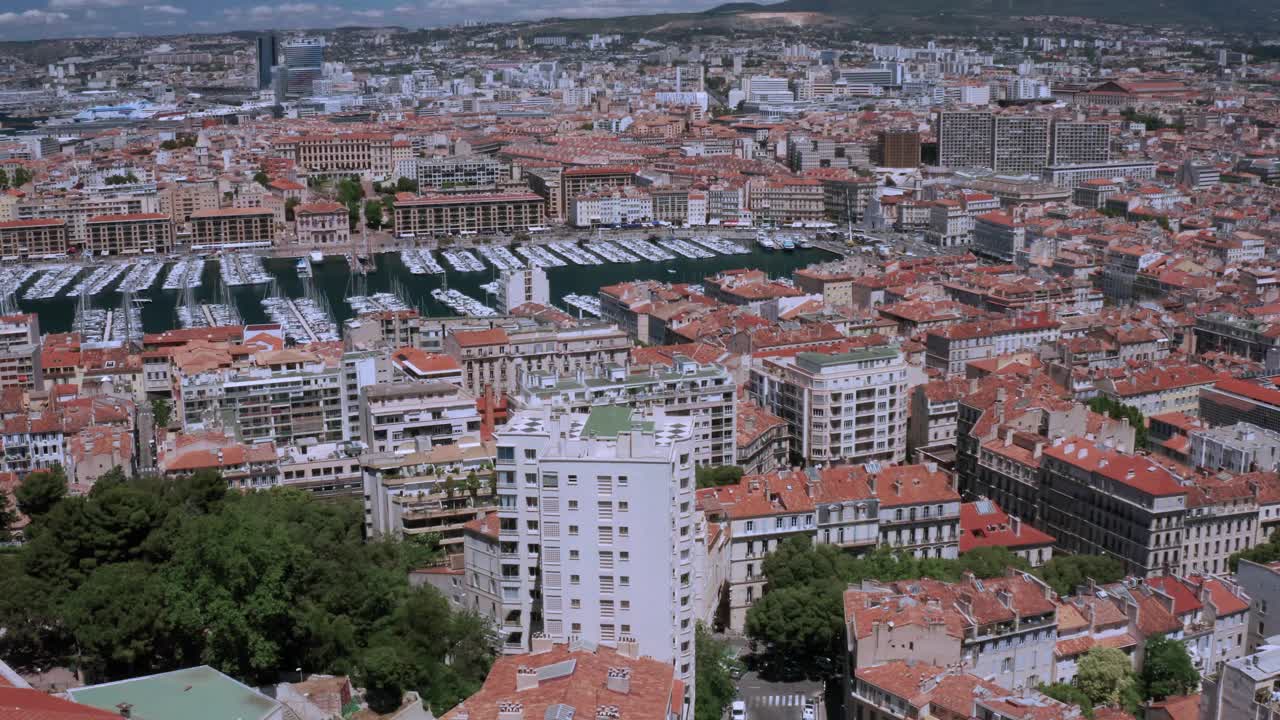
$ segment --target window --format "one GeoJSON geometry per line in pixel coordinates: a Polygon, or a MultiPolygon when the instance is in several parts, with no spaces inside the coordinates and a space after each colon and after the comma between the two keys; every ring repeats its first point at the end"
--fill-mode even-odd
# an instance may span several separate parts
{"type": "Polygon", "coordinates": [[[543,473],[542,478],[542,487],[544,488],[553,489],[558,488],[558,477],[556,473],[543,473]]]}
{"type": "Polygon", "coordinates": [[[524,459],[529,461],[536,460],[536,450],[532,449],[525,449],[523,455],[524,459]]]}
{"type": "Polygon", "coordinates": [[[620,561],[625,562],[629,561],[629,551],[619,551],[619,557],[620,561]]]}
{"type": "Polygon", "coordinates": [[[571,609],[581,609],[581,600],[577,598],[572,598],[570,601],[570,605],[571,609]]]}
{"type": "Polygon", "coordinates": [[[567,476],[567,484],[570,486],[578,486],[578,477],[572,474],[567,476]]]}
{"type": "Polygon", "coordinates": [[[579,533],[579,526],[575,525],[568,525],[568,534],[571,536],[577,536],[579,533]]]}
{"type": "Polygon", "coordinates": [[[568,500],[568,509],[571,511],[577,510],[579,506],[577,500],[568,500]]]}
{"type": "Polygon", "coordinates": [[[527,527],[528,531],[532,533],[536,533],[539,529],[539,522],[536,520],[527,520],[527,527]]]}
{"type": "Polygon", "coordinates": [[[574,634],[581,634],[581,623],[575,622],[571,624],[571,632],[574,634]]]}
{"type": "Polygon", "coordinates": [[[619,501],[618,506],[618,510],[621,512],[625,512],[629,510],[629,503],[626,501],[619,501]]]}
{"type": "Polygon", "coordinates": [[[623,610],[630,610],[630,600],[620,600],[620,608],[623,610]]]}
{"type": "Polygon", "coordinates": [[[618,531],[620,537],[629,537],[629,526],[619,526],[618,531]]]}
{"type": "Polygon", "coordinates": [[[617,483],[619,487],[628,487],[628,476],[617,476],[617,483]]]}
{"type": "Polygon", "coordinates": [[[528,487],[536,487],[537,483],[537,477],[536,473],[525,473],[525,485],[528,487]]]}
{"type": "Polygon", "coordinates": [[[580,556],[580,552],[577,550],[569,550],[569,560],[578,560],[580,556]]]}
{"type": "Polygon", "coordinates": [[[630,583],[630,579],[629,576],[620,576],[619,580],[619,584],[624,587],[628,587],[630,583]]]}
{"type": "Polygon", "coordinates": [[[514,447],[506,446],[501,446],[497,448],[497,460],[502,461],[513,461],[515,456],[514,451],[514,447]]]}
{"type": "Polygon", "coordinates": [[[576,574],[570,574],[570,585],[580,585],[580,576],[576,574]]]}
{"type": "Polygon", "coordinates": [[[754,521],[748,520],[745,525],[746,532],[754,532],[754,521]]]}

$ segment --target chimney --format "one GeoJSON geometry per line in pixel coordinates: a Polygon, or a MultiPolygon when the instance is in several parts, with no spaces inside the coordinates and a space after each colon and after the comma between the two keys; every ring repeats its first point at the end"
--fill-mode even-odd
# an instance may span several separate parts
{"type": "Polygon", "coordinates": [[[516,669],[516,691],[522,691],[537,688],[539,684],[538,674],[536,670],[528,666],[521,665],[516,669]]]}
{"type": "Polygon", "coordinates": [[[615,705],[599,705],[596,710],[596,720],[617,720],[620,716],[620,709],[615,705]]]}
{"type": "Polygon", "coordinates": [[[523,703],[505,700],[497,702],[498,715],[496,720],[523,720],[523,703]]]}
{"type": "Polygon", "coordinates": [[[1010,525],[1012,532],[1015,537],[1020,537],[1021,523],[1020,518],[1014,515],[1009,516],[1010,525]]]}
{"type": "Polygon", "coordinates": [[[545,653],[552,650],[554,644],[552,638],[544,632],[535,632],[531,638],[531,647],[530,654],[535,655],[545,653]]]}
{"type": "Polygon", "coordinates": [[[617,642],[615,651],[620,655],[629,659],[638,660],[640,657],[640,650],[638,641],[634,636],[626,635],[622,635],[617,642]]]}
{"type": "Polygon", "coordinates": [[[455,720],[469,720],[469,711],[463,703],[457,706],[455,713],[455,720]]]}
{"type": "Polygon", "coordinates": [[[630,681],[631,669],[624,667],[610,667],[607,671],[607,689],[613,692],[624,694],[628,694],[630,689],[630,681]]]}
{"type": "Polygon", "coordinates": [[[570,652],[574,652],[581,651],[583,648],[582,636],[578,635],[570,635],[568,638],[568,648],[570,652]]]}
{"type": "Polygon", "coordinates": [[[895,480],[893,483],[893,487],[895,496],[901,496],[902,484],[900,480],[895,480]]]}
{"type": "Polygon", "coordinates": [[[132,706],[131,704],[122,702],[116,705],[119,715],[123,718],[131,718],[132,706]]]}

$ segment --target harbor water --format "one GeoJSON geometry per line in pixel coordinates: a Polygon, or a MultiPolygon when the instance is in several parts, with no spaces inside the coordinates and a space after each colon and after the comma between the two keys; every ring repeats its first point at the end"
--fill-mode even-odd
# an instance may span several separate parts
{"type": "MultiPolygon", "coordinates": [[[[228,293],[246,324],[271,322],[261,300],[275,294],[295,298],[322,297],[339,324],[355,314],[345,298],[379,292],[396,292],[412,306],[431,316],[457,316],[452,310],[432,297],[431,291],[446,285],[490,306],[493,299],[480,286],[497,278],[498,271],[486,262],[483,272],[457,272],[447,267],[443,275],[414,275],[406,268],[397,252],[376,255],[376,268],[362,277],[352,271],[343,256],[330,256],[313,266],[312,277],[301,277],[294,258],[270,258],[265,261],[266,271],[274,277],[274,283],[226,288],[225,295],[216,258],[204,264],[201,286],[192,289],[196,303],[216,303],[228,293]]],[[[678,258],[667,261],[641,261],[588,266],[572,265],[546,269],[553,305],[575,315],[579,314],[560,299],[571,294],[595,296],[600,287],[633,280],[697,283],[722,270],[742,268],[760,269],[772,277],[788,277],[796,269],[835,257],[820,249],[798,249],[788,252],[764,250],[755,245],[749,254],[721,255],[702,259],[678,258]]],[[[150,288],[132,295],[140,305],[144,332],[160,332],[178,327],[177,307],[182,301],[183,291],[161,289],[168,266],[150,288]]],[[[65,294],[46,300],[24,299],[21,291],[34,281],[34,277],[23,284],[14,298],[20,311],[38,313],[42,333],[71,331],[79,297],[65,294]]],[[[120,306],[122,298],[111,284],[106,291],[92,296],[90,304],[101,309],[120,306]]]]}

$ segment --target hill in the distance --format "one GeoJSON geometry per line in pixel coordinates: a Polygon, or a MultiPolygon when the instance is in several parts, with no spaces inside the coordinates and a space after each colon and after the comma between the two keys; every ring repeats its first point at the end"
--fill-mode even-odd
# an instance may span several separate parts
{"type": "Polygon", "coordinates": [[[820,13],[847,20],[883,17],[911,17],[918,18],[968,16],[1001,18],[1041,15],[1076,16],[1134,24],[1174,24],[1215,27],[1219,29],[1260,32],[1280,27],[1280,4],[1270,0],[1084,0],[1063,1],[1059,0],[891,0],[786,0],[770,4],[738,2],[722,5],[706,12],[710,15],[758,12],[799,12],[820,13]]]}

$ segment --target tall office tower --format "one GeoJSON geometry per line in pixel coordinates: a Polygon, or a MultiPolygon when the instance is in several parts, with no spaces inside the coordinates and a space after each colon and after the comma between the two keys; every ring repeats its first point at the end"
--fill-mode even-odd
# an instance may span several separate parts
{"type": "Polygon", "coordinates": [[[301,97],[312,94],[314,82],[321,78],[324,52],[324,38],[297,38],[284,43],[283,50],[286,69],[285,92],[288,97],[301,97]]]}
{"type": "Polygon", "coordinates": [[[999,116],[995,118],[992,146],[992,161],[986,165],[998,173],[1016,175],[1033,173],[1038,175],[1049,162],[1049,119],[1044,117],[1020,116],[999,116]]]}
{"type": "Polygon", "coordinates": [[[694,522],[695,488],[691,421],[654,411],[642,415],[624,406],[604,405],[586,414],[521,411],[497,434],[499,580],[501,591],[500,621],[506,652],[528,652],[531,634],[541,632],[559,644],[571,637],[612,646],[631,638],[639,643],[640,654],[671,663],[688,688],[694,679],[695,574],[694,522]]]}
{"type": "Polygon", "coordinates": [[[961,112],[945,111],[938,114],[938,135],[939,165],[952,168],[973,167],[990,167],[992,155],[992,141],[994,121],[994,114],[987,112],[961,112]]]}
{"type": "Polygon", "coordinates": [[[1053,127],[1052,165],[1068,165],[1106,163],[1110,161],[1109,136],[1109,124],[1100,122],[1055,121],[1053,127]]]}
{"type": "Polygon", "coordinates": [[[279,48],[278,39],[274,33],[264,33],[256,38],[258,89],[266,89],[272,87],[272,68],[276,66],[279,60],[279,48]]]}
{"type": "Polygon", "coordinates": [[[875,161],[879,167],[892,168],[914,168],[919,166],[921,161],[921,148],[920,133],[914,130],[900,129],[893,129],[879,132],[877,141],[875,161]]]}

